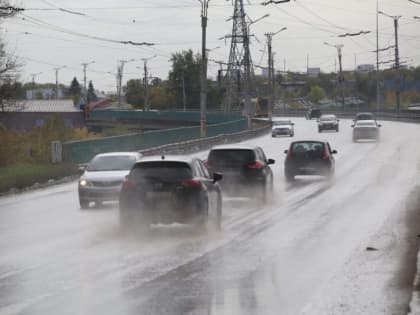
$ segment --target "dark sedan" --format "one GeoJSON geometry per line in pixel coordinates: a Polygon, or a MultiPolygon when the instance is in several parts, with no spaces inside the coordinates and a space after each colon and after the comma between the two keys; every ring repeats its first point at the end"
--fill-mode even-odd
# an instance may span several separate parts
{"type": "Polygon", "coordinates": [[[332,150],[330,145],[328,142],[313,140],[307,140],[303,141],[291,142],[289,149],[284,151],[287,155],[285,161],[285,176],[287,181],[293,181],[296,175],[318,175],[325,176],[330,178],[333,177],[335,170],[335,160],[333,155],[337,153],[337,150],[332,150]]]}
{"type": "Polygon", "coordinates": [[[223,176],[218,173],[210,174],[203,162],[196,158],[181,156],[152,156],[147,157],[136,163],[124,181],[120,196],[120,220],[122,227],[131,227],[135,229],[141,229],[147,227],[152,223],[182,223],[203,225],[211,221],[215,227],[221,229],[222,201],[221,191],[218,182],[223,176]]]}

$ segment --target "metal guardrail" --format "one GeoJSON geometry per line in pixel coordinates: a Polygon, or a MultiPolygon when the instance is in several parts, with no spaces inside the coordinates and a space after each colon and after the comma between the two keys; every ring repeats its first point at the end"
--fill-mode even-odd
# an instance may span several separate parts
{"type": "Polygon", "coordinates": [[[175,154],[189,154],[209,149],[215,145],[238,142],[261,136],[270,132],[271,132],[271,121],[254,120],[253,123],[255,126],[253,129],[230,134],[225,134],[203,139],[199,139],[177,143],[169,144],[142,150],[140,152],[145,155],[175,154]]]}

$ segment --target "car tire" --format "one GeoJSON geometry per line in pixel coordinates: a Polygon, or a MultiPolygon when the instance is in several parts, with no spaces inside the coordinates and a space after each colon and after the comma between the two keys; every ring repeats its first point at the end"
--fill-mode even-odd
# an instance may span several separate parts
{"type": "Polygon", "coordinates": [[[82,209],[87,209],[89,208],[89,204],[90,204],[89,200],[85,199],[80,199],[79,197],[79,202],[81,210],[82,209]]]}
{"type": "Polygon", "coordinates": [[[337,125],[336,132],[339,132],[339,127],[337,125]]]}
{"type": "Polygon", "coordinates": [[[214,224],[217,231],[221,231],[222,219],[222,199],[221,192],[218,197],[217,203],[216,216],[214,224]]]}
{"type": "Polygon", "coordinates": [[[295,175],[287,173],[286,172],[285,177],[287,182],[293,182],[295,179],[295,175]]]}

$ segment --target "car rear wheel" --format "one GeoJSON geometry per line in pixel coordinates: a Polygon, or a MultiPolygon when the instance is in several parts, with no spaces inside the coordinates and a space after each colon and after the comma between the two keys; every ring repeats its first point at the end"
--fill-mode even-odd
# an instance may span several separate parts
{"type": "Polygon", "coordinates": [[[86,209],[89,208],[89,202],[90,204],[89,200],[83,199],[79,199],[80,208],[82,209],[86,209]]]}

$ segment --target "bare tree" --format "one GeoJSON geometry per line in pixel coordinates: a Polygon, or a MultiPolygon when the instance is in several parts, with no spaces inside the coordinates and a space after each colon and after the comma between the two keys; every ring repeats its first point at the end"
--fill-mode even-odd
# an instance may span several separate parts
{"type": "MultiPolygon", "coordinates": [[[[5,104],[9,102],[12,106],[18,102],[12,100],[17,99],[16,91],[15,87],[17,82],[19,68],[23,65],[19,63],[17,56],[13,53],[9,53],[6,49],[4,39],[0,38],[0,111],[3,112],[5,111],[5,104]]],[[[10,18],[22,11],[24,9],[12,6],[8,0],[0,0],[0,23],[4,21],[4,19],[10,18]]]]}

